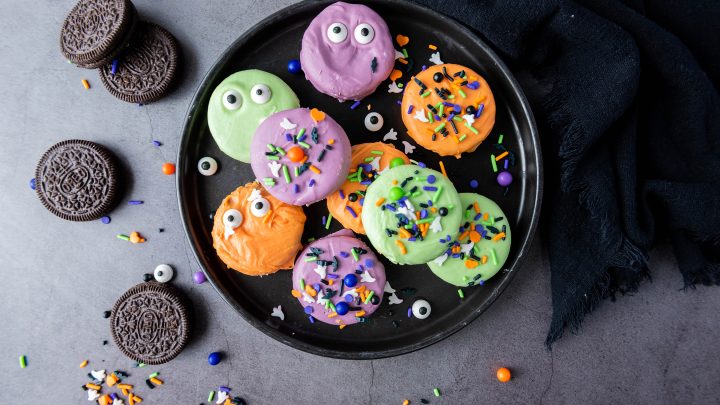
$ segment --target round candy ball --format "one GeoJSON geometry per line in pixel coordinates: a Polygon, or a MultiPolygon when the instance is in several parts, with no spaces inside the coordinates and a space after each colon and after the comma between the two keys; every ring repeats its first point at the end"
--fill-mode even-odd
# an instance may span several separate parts
{"type": "Polygon", "coordinates": [[[164,163],[162,166],[162,170],[164,174],[169,175],[171,175],[175,173],[176,169],[174,164],[170,163],[164,163]]]}
{"type": "Polygon", "coordinates": [[[174,271],[172,267],[166,264],[159,264],[155,269],[153,274],[156,281],[163,283],[169,282],[172,278],[174,274],[174,271]]]}
{"type": "Polygon", "coordinates": [[[427,182],[430,184],[434,184],[436,180],[436,177],[433,175],[428,175],[427,178],[427,182]]]}
{"type": "Polygon", "coordinates": [[[405,162],[402,158],[398,157],[391,159],[390,163],[389,164],[390,168],[392,168],[406,164],[405,163],[405,162]]]}
{"type": "Polygon", "coordinates": [[[477,180],[473,179],[470,182],[470,187],[474,189],[478,188],[479,186],[479,184],[477,180]]]}
{"type": "Polygon", "coordinates": [[[222,356],[220,352],[213,352],[209,354],[208,359],[208,363],[213,366],[214,366],[220,363],[222,359],[222,356]]]}
{"type": "Polygon", "coordinates": [[[342,301],[335,304],[335,308],[338,315],[343,315],[347,314],[349,310],[349,306],[348,303],[342,301]]]}
{"type": "Polygon", "coordinates": [[[497,177],[497,181],[499,185],[505,187],[509,186],[512,182],[513,181],[513,177],[511,173],[507,171],[504,171],[499,173],[497,177]]]}
{"type": "Polygon", "coordinates": [[[511,380],[511,373],[509,369],[504,367],[497,369],[497,377],[498,381],[505,383],[511,380]]]}
{"type": "Polygon", "coordinates": [[[287,66],[289,73],[296,74],[298,74],[301,70],[301,65],[300,61],[296,59],[293,59],[288,62],[288,66],[287,66]]]}
{"type": "Polygon", "coordinates": [[[418,299],[413,303],[412,307],[412,313],[416,318],[421,319],[425,319],[429,317],[431,312],[431,307],[428,301],[422,299],[418,299]]]}
{"type": "Polygon", "coordinates": [[[352,288],[353,287],[358,284],[357,283],[357,276],[354,274],[348,274],[344,277],[343,281],[346,287],[352,288]]]}
{"type": "Polygon", "coordinates": [[[196,271],[193,275],[193,279],[196,284],[201,284],[207,281],[205,274],[201,271],[196,271]]]}
{"type": "Polygon", "coordinates": [[[394,187],[390,189],[390,191],[389,196],[392,201],[396,201],[401,199],[404,195],[405,194],[402,188],[398,187],[394,187]]]}
{"type": "Polygon", "coordinates": [[[202,175],[207,176],[212,176],[217,172],[218,166],[217,162],[214,158],[210,157],[202,157],[198,162],[198,170],[202,175]]]}
{"type": "Polygon", "coordinates": [[[32,178],[29,183],[30,187],[32,190],[36,190],[36,179],[34,178],[32,178]]]}

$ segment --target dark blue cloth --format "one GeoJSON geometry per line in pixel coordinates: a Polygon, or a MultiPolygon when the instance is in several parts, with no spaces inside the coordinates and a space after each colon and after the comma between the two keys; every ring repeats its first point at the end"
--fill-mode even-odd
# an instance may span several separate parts
{"type": "Polygon", "coordinates": [[[541,231],[550,256],[553,310],[547,345],[560,338],[565,328],[577,332],[584,316],[608,296],[636,290],[642,281],[649,278],[648,259],[653,245],[667,240],[672,244],[685,286],[720,284],[720,34],[720,1],[621,0],[548,0],[476,1],[416,0],[466,24],[487,41],[513,70],[530,100],[540,128],[545,165],[546,190],[541,231]]]}

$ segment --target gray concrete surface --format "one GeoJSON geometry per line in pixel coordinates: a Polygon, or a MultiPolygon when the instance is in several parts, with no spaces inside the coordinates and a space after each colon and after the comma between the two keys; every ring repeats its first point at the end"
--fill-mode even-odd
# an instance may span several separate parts
{"type": "Polygon", "coordinates": [[[636,294],[605,303],[586,320],[583,334],[565,336],[550,354],[543,345],[551,310],[548,262],[537,240],[529,261],[498,301],[477,321],[441,343],[409,355],[377,361],[344,361],[321,358],[291,349],[254,330],[221,299],[209,285],[193,285],[191,275],[197,269],[182,230],[176,204],[174,178],[160,175],[161,163],[175,160],[184,114],[202,76],[228,44],[255,22],[287,5],[289,1],[199,1],[135,0],[140,14],[169,28],[184,46],[187,74],[178,90],[160,102],[142,108],[117,101],[104,91],[96,73],[67,65],[58,51],[58,29],[73,0],[35,2],[6,0],[0,2],[0,82],[3,93],[0,102],[0,225],[0,404],[39,403],[88,403],[80,387],[87,380],[77,364],[88,358],[94,368],[127,369],[144,403],[195,404],[204,402],[210,389],[226,384],[253,405],[295,403],[400,404],[407,398],[418,404],[422,396],[435,404],[526,403],[717,403],[720,368],[717,345],[720,338],[720,289],[704,288],[681,292],[682,281],[671,253],[665,248],[652,254],[653,279],[636,294]],[[93,139],[111,147],[132,171],[133,183],[126,198],[146,200],[143,206],[122,205],[112,213],[112,224],[63,222],[45,211],[27,185],[39,157],[49,145],[72,136],[93,139]],[[179,273],[176,278],[203,315],[195,339],[177,359],[166,365],[137,370],[112,344],[102,345],[109,337],[107,320],[101,316],[120,294],[161,261],[173,264],[179,273]],[[136,230],[147,233],[149,243],[134,245],[114,239],[116,234],[136,230]],[[142,380],[150,371],[159,371],[167,384],[150,392],[142,380]],[[497,366],[511,366],[515,375],[511,383],[499,384],[493,376],[497,366]],[[228,359],[214,368],[206,364],[207,353],[217,350],[226,351],[228,359]],[[17,358],[27,354],[28,368],[20,369],[17,358]],[[93,88],[86,92],[79,81],[88,78],[93,88]],[[160,149],[148,145],[153,138],[165,143],[160,149]],[[432,388],[439,387],[444,396],[435,399],[432,388]]]}

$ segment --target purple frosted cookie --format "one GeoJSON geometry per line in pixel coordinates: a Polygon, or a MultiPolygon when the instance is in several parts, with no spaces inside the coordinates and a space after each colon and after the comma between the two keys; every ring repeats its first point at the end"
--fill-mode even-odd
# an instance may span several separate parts
{"type": "Polygon", "coordinates": [[[347,175],[351,158],[351,145],[345,132],[337,122],[323,112],[317,109],[297,108],[276,113],[267,118],[256,130],[251,146],[251,166],[258,181],[276,198],[286,203],[294,205],[307,205],[323,199],[342,185],[347,175]]]}
{"type": "Polygon", "coordinates": [[[301,65],[306,77],[318,91],[336,98],[341,101],[350,100],[359,100],[374,92],[378,85],[389,76],[394,66],[395,52],[387,24],[376,12],[364,5],[338,2],[327,7],[310,23],[303,36],[300,55],[301,65]]]}
{"type": "Polygon", "coordinates": [[[385,268],[372,250],[349,230],[342,230],[315,241],[305,248],[297,259],[293,272],[293,295],[297,298],[311,322],[318,321],[342,327],[364,321],[368,317],[380,306],[386,281],[385,268]]]}

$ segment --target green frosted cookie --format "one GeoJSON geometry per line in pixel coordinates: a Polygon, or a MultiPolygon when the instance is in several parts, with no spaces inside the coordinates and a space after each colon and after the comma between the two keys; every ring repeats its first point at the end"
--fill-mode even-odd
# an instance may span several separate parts
{"type": "Polygon", "coordinates": [[[445,245],[446,251],[428,264],[433,273],[448,283],[458,286],[470,286],[483,283],[495,275],[503,266],[510,252],[511,240],[511,233],[508,221],[504,213],[496,203],[482,195],[471,193],[461,193],[460,198],[464,221],[469,222],[469,226],[463,229],[459,234],[455,234],[455,239],[445,245]]]}
{"type": "Polygon", "coordinates": [[[369,239],[376,250],[393,262],[399,264],[423,264],[441,255],[446,248],[446,244],[438,240],[456,234],[463,217],[463,212],[459,196],[452,183],[439,172],[414,165],[400,165],[383,172],[367,189],[363,202],[362,221],[369,239]]]}
{"type": "Polygon", "coordinates": [[[213,92],[209,102],[207,116],[210,132],[221,150],[228,155],[237,160],[250,163],[250,149],[251,141],[256,129],[264,119],[273,114],[280,111],[299,107],[299,101],[297,96],[283,80],[273,74],[259,70],[244,70],[231,75],[221,82],[213,92]]]}

